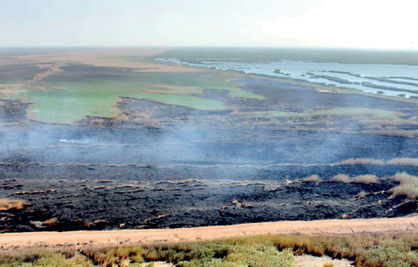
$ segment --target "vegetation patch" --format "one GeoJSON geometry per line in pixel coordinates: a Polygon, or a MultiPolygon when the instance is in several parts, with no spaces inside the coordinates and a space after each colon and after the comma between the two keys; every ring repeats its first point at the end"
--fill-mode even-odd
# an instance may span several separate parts
{"type": "Polygon", "coordinates": [[[387,162],[388,165],[395,165],[404,166],[402,165],[409,166],[418,166],[418,158],[395,158],[388,161],[387,162]]]}
{"type": "Polygon", "coordinates": [[[391,198],[393,198],[399,196],[405,196],[411,199],[417,199],[418,197],[418,177],[416,176],[410,175],[405,172],[401,172],[403,173],[396,173],[393,179],[401,184],[391,189],[392,194],[391,198]]]}
{"type": "Polygon", "coordinates": [[[344,174],[338,174],[334,176],[329,180],[335,182],[349,183],[350,181],[350,177],[348,175],[344,174]]]}
{"type": "Polygon", "coordinates": [[[180,266],[218,266],[222,267],[231,266],[271,266],[284,267],[295,266],[294,255],[308,254],[318,256],[327,256],[352,260],[356,266],[387,267],[403,267],[414,266],[418,264],[417,242],[418,238],[417,234],[407,234],[391,236],[380,236],[362,235],[347,237],[312,237],[273,235],[238,238],[204,242],[169,244],[147,246],[103,248],[85,247],[77,249],[73,247],[59,250],[45,249],[26,251],[1,252],[0,263],[1,267],[18,266],[141,266],[154,262],[165,262],[180,266]]]}
{"type": "MultiPolygon", "coordinates": [[[[185,106],[193,109],[210,110],[224,109],[222,102],[199,97],[204,89],[216,89],[229,91],[229,97],[236,97],[260,99],[264,99],[263,97],[241,89],[239,84],[229,83],[230,75],[226,73],[213,71],[196,72],[192,75],[184,72],[169,73],[161,72],[135,72],[125,68],[101,67],[96,67],[88,65],[69,65],[64,67],[60,71],[38,80],[19,85],[22,89],[16,97],[32,103],[29,115],[32,119],[46,122],[61,123],[71,123],[82,119],[86,116],[114,117],[120,112],[116,106],[120,96],[127,97],[148,99],[162,103],[185,106]]],[[[0,90],[0,97],[11,96],[4,90],[0,90]]]]}
{"type": "Polygon", "coordinates": [[[177,105],[183,106],[194,109],[203,110],[220,110],[225,108],[221,102],[215,100],[199,98],[199,97],[188,95],[177,95],[163,94],[145,93],[143,94],[138,94],[136,97],[138,98],[147,99],[166,104],[177,105]]]}
{"type": "Polygon", "coordinates": [[[24,208],[27,204],[25,201],[21,200],[4,199],[0,199],[0,211],[15,210],[19,210],[24,208]]]}
{"type": "Polygon", "coordinates": [[[369,174],[367,175],[360,175],[355,177],[352,181],[354,183],[370,184],[374,184],[378,182],[377,176],[369,174]]]}
{"type": "Polygon", "coordinates": [[[382,89],[386,90],[397,91],[413,93],[414,93],[418,92],[416,90],[401,88],[391,86],[381,85],[376,84],[371,82],[361,82],[361,85],[364,86],[372,88],[382,89]]]}
{"type": "Polygon", "coordinates": [[[320,78],[325,79],[330,81],[339,83],[344,84],[352,84],[352,82],[346,79],[341,78],[339,77],[327,75],[318,75],[311,73],[306,73],[312,77],[310,78],[320,78]]]}
{"type": "Polygon", "coordinates": [[[302,179],[303,182],[318,182],[320,181],[320,177],[317,175],[311,175],[302,179]]]}
{"type": "Polygon", "coordinates": [[[389,78],[383,77],[374,77],[366,76],[365,78],[372,80],[374,80],[384,82],[390,83],[394,84],[407,85],[418,87],[418,83],[403,81],[393,80],[389,78]]]}

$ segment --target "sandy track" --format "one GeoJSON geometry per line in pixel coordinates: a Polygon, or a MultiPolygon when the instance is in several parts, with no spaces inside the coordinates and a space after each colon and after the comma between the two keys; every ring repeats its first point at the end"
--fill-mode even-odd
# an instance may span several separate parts
{"type": "Polygon", "coordinates": [[[107,246],[125,244],[147,244],[167,242],[184,242],[210,240],[252,235],[271,234],[280,234],[318,236],[338,236],[362,234],[391,234],[409,232],[418,234],[418,216],[413,217],[370,219],[334,220],[302,221],[286,221],[244,224],[225,226],[215,226],[191,228],[165,229],[127,230],[97,231],[50,232],[10,233],[0,234],[0,245],[3,249],[20,247],[21,248],[25,247],[75,245],[84,245],[107,246]]]}

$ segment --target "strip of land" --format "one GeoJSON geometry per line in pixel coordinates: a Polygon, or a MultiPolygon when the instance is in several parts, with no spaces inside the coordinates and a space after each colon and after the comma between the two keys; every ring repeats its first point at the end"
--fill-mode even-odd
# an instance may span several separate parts
{"type": "Polygon", "coordinates": [[[0,247],[3,249],[11,249],[46,246],[50,247],[65,246],[114,246],[140,244],[173,243],[180,242],[207,241],[211,240],[256,235],[276,234],[314,236],[345,236],[363,234],[370,234],[377,235],[381,234],[418,233],[418,215],[413,217],[366,219],[337,220],[297,221],[286,221],[243,224],[224,226],[215,226],[191,228],[165,229],[114,230],[110,231],[84,231],[62,232],[38,232],[16,233],[6,233],[0,235],[0,247]]]}

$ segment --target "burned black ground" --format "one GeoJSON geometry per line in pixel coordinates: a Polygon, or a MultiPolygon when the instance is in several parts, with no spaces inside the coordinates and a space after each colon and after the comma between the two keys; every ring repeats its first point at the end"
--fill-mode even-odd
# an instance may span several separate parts
{"type": "Polygon", "coordinates": [[[403,216],[418,211],[416,202],[407,200],[402,197],[391,199],[388,190],[396,184],[389,180],[384,180],[377,184],[360,184],[325,181],[319,182],[304,182],[299,180],[291,182],[254,182],[187,180],[148,182],[137,180],[106,180],[13,179],[5,181],[0,187],[1,194],[11,198],[19,198],[31,203],[25,209],[1,212],[0,228],[4,231],[74,230],[84,229],[147,228],[199,226],[285,220],[305,220],[339,218],[363,218],[403,216]],[[47,222],[52,218],[57,218],[52,223],[47,222]]]}
{"type": "Polygon", "coordinates": [[[156,227],[179,227],[281,220],[307,220],[333,218],[386,217],[409,215],[418,211],[416,201],[399,197],[391,199],[388,190],[396,185],[389,177],[402,170],[414,175],[418,173],[418,166],[368,165],[340,165],[335,163],[352,158],[373,158],[385,161],[395,158],[418,158],[417,124],[418,104],[414,102],[351,93],[319,92],[312,87],[261,78],[240,78],[244,89],[264,96],[265,100],[233,98],[222,90],[204,90],[202,97],[222,100],[227,109],[217,111],[202,111],[140,99],[122,98],[118,105],[121,115],[115,118],[88,117],[75,124],[50,124],[28,120],[26,114],[29,104],[17,101],[1,100],[0,105],[1,124],[0,129],[0,198],[22,199],[30,203],[25,209],[1,212],[0,231],[16,231],[156,227]],[[396,112],[396,117],[371,117],[367,115],[305,115],[316,110],[325,110],[340,107],[381,109],[396,112]],[[373,174],[379,177],[378,184],[362,184],[331,182],[330,178],[338,174],[356,175],[373,174]],[[297,112],[306,114],[302,116],[283,115],[279,116],[266,115],[265,111],[297,112]],[[324,181],[307,183],[297,179],[318,174],[324,181]],[[41,223],[52,218],[54,223],[41,223]]]}

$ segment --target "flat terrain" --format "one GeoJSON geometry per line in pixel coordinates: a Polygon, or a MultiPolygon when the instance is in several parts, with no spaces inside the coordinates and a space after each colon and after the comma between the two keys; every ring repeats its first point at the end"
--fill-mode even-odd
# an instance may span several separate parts
{"type": "Polygon", "coordinates": [[[360,90],[374,94],[418,98],[417,67],[417,53],[410,53],[388,52],[344,50],[298,49],[257,49],[253,48],[241,49],[229,49],[223,48],[213,49],[197,48],[195,49],[172,49],[158,55],[157,61],[165,62],[182,63],[190,66],[226,70],[233,70],[242,73],[248,73],[272,77],[278,77],[288,80],[296,80],[316,84],[320,84],[349,89],[360,90]]]}
{"type": "MultiPolygon", "coordinates": [[[[398,183],[390,179],[383,180],[378,183],[362,183],[322,180],[324,181],[305,181],[301,180],[285,181],[272,181],[268,179],[263,181],[199,180],[195,179],[183,180],[170,179],[150,181],[144,178],[140,180],[102,180],[56,179],[52,178],[42,180],[33,178],[5,180],[1,186],[0,192],[8,198],[24,200],[28,204],[19,209],[0,210],[0,215],[4,218],[0,223],[3,232],[18,231],[60,231],[85,229],[92,230],[97,229],[191,227],[211,225],[227,225],[241,223],[286,220],[307,220],[341,218],[363,218],[404,216],[416,212],[417,202],[404,196],[392,197],[391,191],[398,183]]],[[[165,172],[154,170],[161,177],[169,176],[176,169],[165,172]]],[[[76,168],[74,176],[86,174],[76,168]]],[[[117,168],[114,172],[118,173],[124,168],[117,168]]]]}
{"type": "Polygon", "coordinates": [[[199,241],[207,241],[219,239],[226,239],[235,237],[268,234],[278,234],[312,236],[344,236],[360,234],[380,235],[378,234],[418,233],[418,217],[412,217],[385,219],[370,219],[366,220],[362,219],[344,220],[300,221],[288,221],[264,223],[243,224],[228,226],[216,226],[193,228],[167,229],[137,230],[93,231],[55,232],[29,233],[9,233],[0,235],[0,245],[3,249],[7,249],[43,246],[55,246],[72,245],[76,244],[80,246],[121,245],[168,243],[188,242],[199,241]]]}
{"type": "Polygon", "coordinates": [[[417,213],[418,135],[418,100],[394,98],[307,84],[299,82],[153,61],[162,51],[149,49],[125,49],[39,50],[33,51],[10,51],[1,54],[0,79],[0,199],[19,200],[24,202],[21,208],[6,208],[0,211],[0,232],[87,230],[97,229],[189,227],[286,220],[306,220],[354,218],[398,217],[417,213]],[[407,178],[396,179],[400,172],[407,178]]]}

